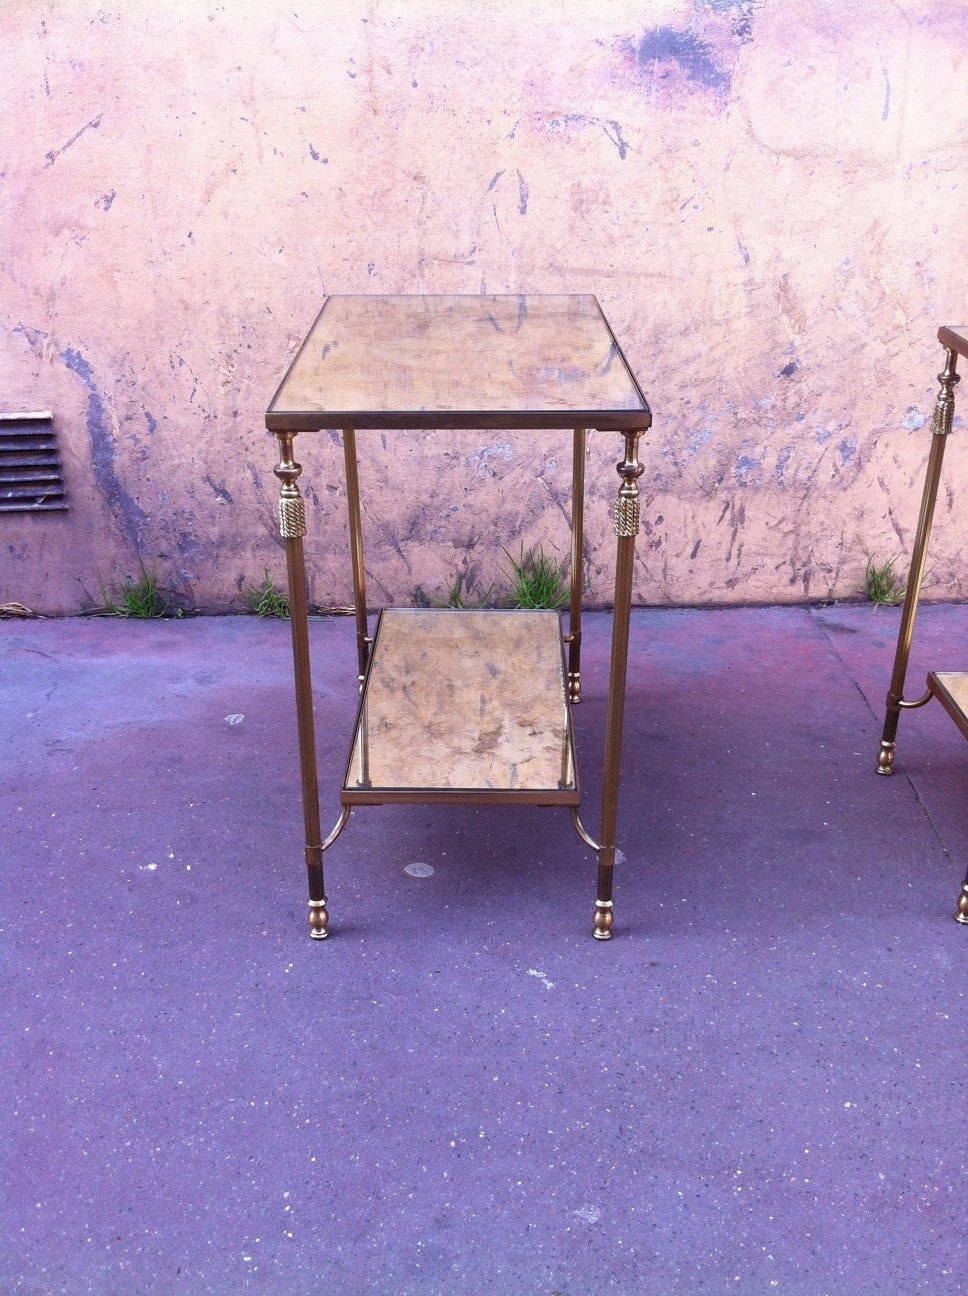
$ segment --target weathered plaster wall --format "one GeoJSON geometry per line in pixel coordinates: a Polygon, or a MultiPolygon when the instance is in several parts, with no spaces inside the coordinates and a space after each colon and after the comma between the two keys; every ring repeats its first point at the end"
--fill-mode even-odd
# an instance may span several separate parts
{"type": "MultiPolygon", "coordinates": [[[[240,589],[284,568],[275,525],[274,443],[263,432],[263,409],[326,292],[589,291],[597,293],[654,405],[636,597],[643,602],[776,601],[855,595],[861,588],[865,548],[882,557],[909,552],[939,357],[935,328],[968,316],[962,261],[968,138],[968,17],[953,0],[419,0],[46,2],[9,0],[0,9],[0,63],[6,99],[0,127],[0,404],[55,410],[73,508],[65,518],[0,516],[0,595],[50,612],[98,603],[98,577],[115,582],[144,558],[187,604],[214,610],[240,604],[240,589]]],[[[440,593],[459,570],[483,589],[501,567],[500,543],[565,550],[566,439],[548,435],[534,451],[490,433],[457,438],[444,456],[435,442],[370,435],[365,444],[366,525],[374,600],[440,593]]],[[[314,601],[348,602],[338,445],[329,435],[298,441],[309,494],[314,601]]],[[[609,599],[609,521],[617,444],[600,435],[591,450],[590,598],[609,599]]],[[[932,593],[968,597],[956,516],[967,467],[954,449],[932,564],[932,593]]]]}

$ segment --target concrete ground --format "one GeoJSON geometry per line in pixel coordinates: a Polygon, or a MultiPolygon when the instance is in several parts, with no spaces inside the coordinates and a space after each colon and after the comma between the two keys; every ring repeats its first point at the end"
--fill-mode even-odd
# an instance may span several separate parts
{"type": "MultiPolygon", "coordinates": [[[[967,1290],[965,929],[951,920],[968,857],[968,749],[937,703],[902,717],[896,774],[877,778],[874,766],[899,614],[867,605],[726,611],[638,610],[633,619],[614,941],[590,938],[596,864],[561,811],[407,807],[357,810],[326,862],[333,938],[311,943],[307,930],[288,626],[244,617],[141,623],[95,620],[0,623],[3,1046],[0,1142],[0,1293],[162,1296],[189,1293],[565,1296],[745,1293],[787,1296],[954,1296],[967,1290]]],[[[324,821],[333,822],[356,696],[353,624],[341,618],[312,624],[324,821]]],[[[575,714],[588,824],[594,831],[607,664],[607,616],[589,617],[583,702],[575,714]]],[[[921,611],[909,692],[919,693],[926,668],[956,668],[968,634],[968,607],[936,606],[921,611]]]]}

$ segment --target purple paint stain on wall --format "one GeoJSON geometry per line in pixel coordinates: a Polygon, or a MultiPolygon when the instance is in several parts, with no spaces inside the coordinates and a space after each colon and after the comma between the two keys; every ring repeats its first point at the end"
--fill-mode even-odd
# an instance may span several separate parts
{"type": "Polygon", "coordinates": [[[116,470],[114,441],[107,425],[107,416],[103,400],[95,381],[92,367],[85,357],[74,348],[66,348],[59,357],[67,368],[80,379],[88,394],[86,421],[95,478],[100,489],[120,522],[127,537],[134,545],[138,545],[141,528],[149,520],[121,483],[116,470]]]}
{"type": "Polygon", "coordinates": [[[780,487],[784,487],[784,477],[787,466],[792,456],[793,450],[792,446],[785,446],[779,453],[777,457],[776,472],[776,479],[777,483],[780,487]]]}
{"type": "Polygon", "coordinates": [[[716,62],[711,45],[694,33],[668,26],[657,26],[643,36],[634,52],[640,69],[646,70],[664,65],[675,65],[691,81],[722,94],[728,93],[731,83],[730,74],[716,62]]]}
{"type": "Polygon", "coordinates": [[[752,40],[754,10],[762,0],[703,0],[706,6],[715,12],[728,14],[731,18],[733,30],[742,43],[746,44],[752,40]]]}
{"type": "Polygon", "coordinates": [[[217,483],[210,475],[205,475],[203,479],[217,497],[223,502],[230,504],[234,503],[233,497],[230,491],[222,484],[217,483]]]}
{"type": "Polygon", "coordinates": [[[99,129],[103,116],[103,112],[82,127],[63,145],[59,148],[50,150],[46,155],[45,168],[49,167],[55,163],[60,156],[74,145],[87,131],[99,129]]]}
{"type": "Polygon", "coordinates": [[[762,464],[761,460],[745,455],[741,455],[735,464],[734,475],[741,486],[749,486],[751,474],[754,478],[761,468],[762,464]]]}
{"type": "Polygon", "coordinates": [[[517,171],[519,198],[519,213],[524,216],[527,212],[529,192],[529,188],[520,171],[517,171]]]}
{"type": "Polygon", "coordinates": [[[837,450],[840,461],[842,467],[847,467],[854,459],[856,455],[858,447],[858,443],[856,437],[849,437],[842,440],[838,445],[837,450]]]}
{"type": "Polygon", "coordinates": [[[621,127],[617,121],[611,120],[602,126],[607,137],[615,144],[619,154],[620,159],[624,160],[628,151],[628,145],[622,135],[621,127]]]}

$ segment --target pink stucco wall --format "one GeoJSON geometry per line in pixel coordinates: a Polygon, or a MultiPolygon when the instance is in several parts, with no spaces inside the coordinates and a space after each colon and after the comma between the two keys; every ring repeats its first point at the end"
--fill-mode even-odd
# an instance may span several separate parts
{"type": "MultiPolygon", "coordinates": [[[[100,602],[99,581],[117,582],[143,558],[186,604],[214,610],[241,605],[240,590],[284,569],[275,521],[274,443],[264,434],[263,409],[327,292],[596,292],[657,414],[645,452],[643,528],[635,597],[647,603],[780,601],[852,596],[861,590],[865,554],[909,554],[939,359],[936,326],[968,318],[962,258],[968,149],[968,20],[957,0],[487,0],[206,3],[201,0],[10,0],[0,8],[0,62],[6,106],[0,121],[0,406],[55,411],[73,509],[65,517],[0,517],[0,602],[15,599],[44,612],[74,611],[100,602]]],[[[550,435],[528,448],[498,434],[455,436],[443,455],[438,441],[373,435],[365,441],[365,521],[373,601],[439,594],[460,570],[482,589],[500,572],[502,543],[566,551],[567,438],[550,435]]],[[[309,498],[314,602],[349,602],[338,446],[325,434],[297,441],[309,498]]],[[[590,453],[589,599],[607,601],[616,441],[599,434],[590,453]]],[[[954,445],[931,564],[930,594],[968,597],[956,517],[968,462],[954,445]]]]}

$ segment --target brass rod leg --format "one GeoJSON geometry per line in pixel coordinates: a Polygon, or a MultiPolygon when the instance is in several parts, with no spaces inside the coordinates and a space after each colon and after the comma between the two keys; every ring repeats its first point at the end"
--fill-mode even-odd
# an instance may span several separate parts
{"type": "Polygon", "coordinates": [[[570,592],[568,651],[568,694],[571,704],[577,704],[580,700],[581,683],[580,674],[582,596],[583,592],[584,508],[584,491],[586,440],[586,429],[574,429],[573,460],[570,592]]]}
{"type": "Polygon", "coordinates": [[[308,606],[303,539],[305,532],[305,506],[296,483],[302,467],[293,460],[293,434],[279,432],[280,462],[275,471],[282,484],[279,503],[280,529],[285,542],[289,596],[305,842],[305,856],[308,878],[310,936],[319,940],[328,936],[328,916],[324,886],[322,838],[320,820],[308,628],[308,606]]]}
{"type": "Polygon", "coordinates": [[[638,432],[626,433],[625,459],[617,466],[623,481],[615,507],[615,527],[617,543],[609,688],[605,740],[605,760],[599,852],[598,883],[593,929],[593,935],[600,940],[611,939],[613,922],[612,892],[626,684],[635,545],[639,524],[638,478],[644,469],[637,461],[638,432]]]}
{"type": "Polygon", "coordinates": [[[355,429],[344,429],[343,439],[352,568],[359,668],[359,681],[362,686],[369,660],[369,638],[362,533],[362,522],[355,429]]]}
{"type": "Polygon", "coordinates": [[[951,431],[954,409],[954,386],[960,380],[956,370],[957,354],[947,349],[945,371],[937,376],[942,387],[934,411],[932,440],[900,624],[891,680],[886,700],[886,715],[878,754],[877,773],[890,776],[893,768],[896,736],[921,587],[941,472],[947,435],[951,431]]]}

